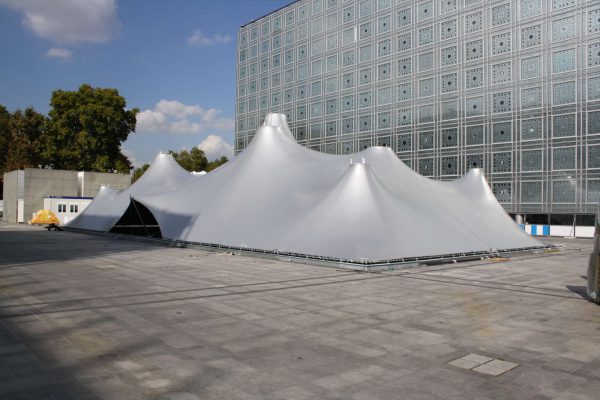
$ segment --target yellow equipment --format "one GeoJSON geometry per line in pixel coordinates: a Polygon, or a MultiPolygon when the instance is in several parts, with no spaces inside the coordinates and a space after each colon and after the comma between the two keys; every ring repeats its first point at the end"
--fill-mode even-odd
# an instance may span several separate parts
{"type": "Polygon", "coordinates": [[[51,210],[38,210],[37,214],[30,220],[28,222],[29,224],[34,225],[54,225],[58,226],[60,224],[60,220],[56,216],[51,210]]]}

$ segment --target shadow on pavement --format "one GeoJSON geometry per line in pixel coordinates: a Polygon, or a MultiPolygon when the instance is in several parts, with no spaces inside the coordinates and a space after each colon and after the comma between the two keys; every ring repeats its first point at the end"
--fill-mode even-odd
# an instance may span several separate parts
{"type": "Polygon", "coordinates": [[[592,299],[588,296],[587,291],[587,286],[582,286],[576,285],[578,286],[570,285],[566,285],[566,288],[570,291],[574,293],[587,300],[591,301],[592,299]]]}
{"type": "Polygon", "coordinates": [[[156,248],[156,244],[124,240],[92,234],[85,234],[61,231],[56,231],[49,232],[41,227],[22,228],[3,225],[0,231],[0,268],[12,267],[32,263],[51,261],[66,261],[84,258],[92,258],[107,254],[124,253],[141,251],[156,248]],[[56,240],[69,243],[69,252],[56,249],[56,240]],[[25,243],[30,244],[31,251],[23,252],[21,245],[25,243]]]}

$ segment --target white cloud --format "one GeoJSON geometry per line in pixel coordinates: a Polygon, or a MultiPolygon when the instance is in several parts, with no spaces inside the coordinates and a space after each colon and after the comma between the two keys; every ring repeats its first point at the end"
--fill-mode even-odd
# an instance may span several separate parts
{"type": "Polygon", "coordinates": [[[46,53],[46,56],[49,57],[58,58],[64,61],[68,61],[71,60],[72,56],[72,52],[69,50],[64,48],[60,48],[52,47],[54,48],[50,48],[46,53]]]}
{"type": "Polygon", "coordinates": [[[133,166],[133,168],[137,168],[141,167],[144,163],[140,161],[137,160],[133,151],[121,147],[121,151],[129,160],[133,166]]]}
{"type": "Polygon", "coordinates": [[[198,134],[210,129],[223,130],[233,130],[234,126],[234,119],[221,116],[222,111],[214,108],[205,109],[197,105],[187,105],[178,101],[164,99],[159,101],[153,109],[148,109],[141,112],[137,115],[137,121],[136,132],[148,132],[174,134],[198,134]]]}
{"type": "Polygon", "coordinates": [[[220,158],[221,156],[225,156],[230,160],[233,156],[234,150],[232,145],[226,142],[222,137],[215,135],[209,135],[206,139],[201,142],[197,147],[202,150],[203,150],[209,160],[220,158]]]}
{"type": "Polygon", "coordinates": [[[24,17],[22,23],[36,35],[57,43],[103,43],[109,41],[119,29],[120,24],[116,15],[116,0],[0,0],[0,3],[23,13],[24,17]]]}
{"type": "Polygon", "coordinates": [[[224,34],[226,35],[220,34],[213,34],[212,36],[208,36],[204,35],[202,31],[196,30],[187,40],[188,44],[195,45],[206,46],[210,46],[218,44],[225,44],[229,43],[232,39],[230,35],[224,34]]]}
{"type": "Polygon", "coordinates": [[[197,105],[186,105],[178,101],[170,100],[165,100],[163,99],[156,104],[155,110],[160,113],[164,115],[171,116],[178,118],[184,118],[190,116],[197,115],[201,115],[206,112],[202,108],[197,105]]]}

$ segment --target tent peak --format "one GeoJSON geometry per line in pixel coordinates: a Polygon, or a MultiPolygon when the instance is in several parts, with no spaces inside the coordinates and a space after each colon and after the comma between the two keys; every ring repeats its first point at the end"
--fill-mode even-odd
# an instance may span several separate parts
{"type": "Polygon", "coordinates": [[[342,181],[346,180],[346,182],[356,185],[357,184],[361,185],[360,181],[368,181],[377,180],[377,179],[372,169],[370,164],[366,162],[354,162],[349,164],[344,174],[342,175],[341,180],[342,181]]]}
{"type": "Polygon", "coordinates": [[[263,125],[263,126],[282,127],[288,127],[287,119],[285,115],[286,114],[274,113],[268,113],[265,118],[263,125]]]}
{"type": "Polygon", "coordinates": [[[387,146],[370,146],[365,149],[362,150],[358,153],[369,154],[390,154],[397,158],[397,157],[391,148],[387,146]]]}
{"type": "Polygon", "coordinates": [[[368,165],[367,161],[366,161],[365,157],[359,157],[361,158],[356,161],[355,162],[353,158],[350,159],[350,165],[368,165]]]}
{"type": "Polygon", "coordinates": [[[487,182],[484,175],[482,169],[478,168],[471,168],[460,178],[459,179],[471,181],[483,182],[487,182]]]}

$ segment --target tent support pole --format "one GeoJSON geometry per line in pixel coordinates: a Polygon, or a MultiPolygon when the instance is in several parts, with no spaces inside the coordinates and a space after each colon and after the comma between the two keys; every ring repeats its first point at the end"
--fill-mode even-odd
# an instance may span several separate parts
{"type": "Polygon", "coordinates": [[[146,235],[148,238],[148,231],[146,225],[141,216],[133,198],[131,196],[130,198],[131,204],[133,205],[137,215],[138,215],[139,219],[143,226],[146,235]]]}

